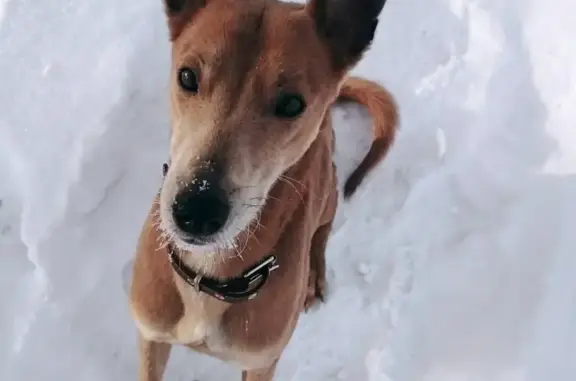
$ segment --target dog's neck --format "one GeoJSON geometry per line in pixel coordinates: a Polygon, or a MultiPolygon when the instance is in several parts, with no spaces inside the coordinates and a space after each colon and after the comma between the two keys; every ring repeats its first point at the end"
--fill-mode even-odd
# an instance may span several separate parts
{"type": "Polygon", "coordinates": [[[198,292],[202,292],[216,299],[226,302],[233,303],[240,302],[254,298],[266,283],[271,273],[279,267],[275,256],[271,255],[266,256],[258,263],[246,270],[236,277],[227,279],[217,279],[203,275],[194,271],[184,264],[178,251],[170,242],[167,247],[169,259],[173,269],[186,283],[198,292]]]}

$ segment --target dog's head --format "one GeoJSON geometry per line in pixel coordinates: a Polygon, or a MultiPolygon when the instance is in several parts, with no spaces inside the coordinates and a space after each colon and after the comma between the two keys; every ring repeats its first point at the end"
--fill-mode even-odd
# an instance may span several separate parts
{"type": "Polygon", "coordinates": [[[336,98],[347,71],[356,64],[373,39],[378,16],[386,0],[312,0],[306,5],[289,4],[268,0],[164,0],[173,50],[171,80],[172,134],[170,152],[171,164],[166,176],[160,199],[160,213],[162,226],[180,248],[198,252],[233,246],[236,236],[250,224],[262,207],[272,186],[285,171],[300,159],[317,136],[324,114],[336,98]]]}

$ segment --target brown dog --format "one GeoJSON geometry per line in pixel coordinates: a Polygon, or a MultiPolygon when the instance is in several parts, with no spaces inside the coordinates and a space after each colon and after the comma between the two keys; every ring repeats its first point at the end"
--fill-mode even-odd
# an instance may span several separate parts
{"type": "Polygon", "coordinates": [[[165,179],[144,226],[137,249],[130,295],[133,315],[140,332],[141,381],[161,381],[172,344],[180,344],[227,361],[237,362],[243,369],[243,380],[272,381],[277,361],[292,334],[301,312],[324,295],[324,253],[337,205],[336,174],[332,159],[334,140],[328,108],[340,98],[364,104],[373,117],[375,138],[367,155],[345,184],[344,197],[350,197],[365,176],[385,155],[394,139],[398,115],[391,95],[377,84],[346,75],[370,46],[385,0],[312,0],[306,5],[289,4],[268,0],[165,0],[173,49],[171,83],[172,128],[169,166],[165,165],[165,179]]]}

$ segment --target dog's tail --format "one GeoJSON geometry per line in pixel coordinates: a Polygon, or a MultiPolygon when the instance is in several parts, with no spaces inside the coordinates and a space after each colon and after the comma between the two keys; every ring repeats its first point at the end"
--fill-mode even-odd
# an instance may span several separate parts
{"type": "Polygon", "coordinates": [[[338,99],[340,101],[351,101],[356,102],[366,107],[373,120],[373,131],[374,137],[370,148],[367,154],[359,165],[347,179],[344,188],[344,198],[348,199],[356,190],[366,176],[386,155],[395,139],[398,123],[398,112],[396,103],[392,95],[383,87],[377,83],[356,77],[349,77],[342,85],[338,99]]]}

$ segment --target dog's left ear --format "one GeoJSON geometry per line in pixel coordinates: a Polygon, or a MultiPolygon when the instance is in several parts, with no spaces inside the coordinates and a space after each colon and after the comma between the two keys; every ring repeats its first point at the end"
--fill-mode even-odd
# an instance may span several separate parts
{"type": "Polygon", "coordinates": [[[173,41],[178,37],[187,23],[191,21],[196,12],[205,7],[208,0],[163,0],[166,14],[168,19],[168,25],[170,33],[170,40],[173,41]]]}
{"type": "Polygon", "coordinates": [[[387,0],[309,0],[307,9],[313,20],[320,38],[326,42],[336,71],[346,70],[357,63],[361,58],[363,54],[369,47],[374,37],[378,22],[378,18],[387,0]]]}

